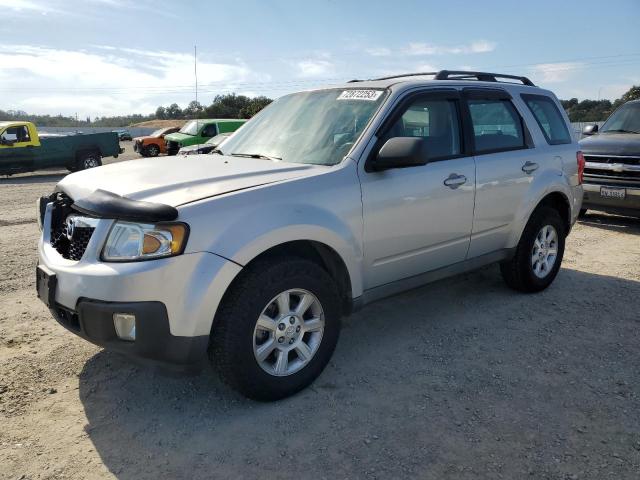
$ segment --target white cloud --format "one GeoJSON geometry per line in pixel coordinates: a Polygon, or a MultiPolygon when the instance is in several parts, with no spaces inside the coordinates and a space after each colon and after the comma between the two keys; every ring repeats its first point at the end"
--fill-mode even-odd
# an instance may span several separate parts
{"type": "Polygon", "coordinates": [[[479,40],[481,41],[476,41],[471,43],[469,47],[470,53],[483,53],[492,52],[496,47],[496,43],[483,40],[479,40]]]}
{"type": "MultiPolygon", "coordinates": [[[[4,91],[1,109],[22,109],[34,113],[67,114],[77,112],[82,116],[100,116],[133,113],[150,113],[159,105],[174,102],[186,104],[194,97],[193,57],[191,53],[121,49],[106,46],[97,51],[67,50],[25,45],[0,45],[0,78],[4,91]]],[[[198,63],[199,96],[201,100],[210,99],[214,94],[235,89],[244,84],[268,81],[270,76],[258,74],[241,61],[230,63],[221,63],[209,60],[206,54],[200,56],[198,63]]]]}
{"type": "Polygon", "coordinates": [[[51,6],[46,3],[32,0],[0,0],[0,9],[4,14],[13,12],[18,13],[39,12],[45,14],[55,10],[51,6]]]}
{"type": "Polygon", "coordinates": [[[484,40],[479,40],[468,44],[453,46],[446,46],[420,42],[413,42],[408,44],[408,45],[403,51],[404,55],[417,56],[433,55],[487,53],[493,51],[497,46],[495,42],[491,42],[484,40]]]}
{"type": "Polygon", "coordinates": [[[374,47],[365,49],[366,53],[372,56],[389,56],[393,53],[392,52],[389,48],[383,47],[374,47]]]}
{"type": "Polygon", "coordinates": [[[584,65],[578,62],[566,62],[564,63],[554,63],[538,64],[532,67],[531,70],[532,76],[537,79],[541,83],[557,83],[564,82],[570,79],[575,71],[581,69],[584,65]]]}
{"type": "Polygon", "coordinates": [[[335,67],[331,61],[325,59],[306,59],[296,63],[298,77],[305,78],[311,78],[323,76],[334,73],[335,67]]]}

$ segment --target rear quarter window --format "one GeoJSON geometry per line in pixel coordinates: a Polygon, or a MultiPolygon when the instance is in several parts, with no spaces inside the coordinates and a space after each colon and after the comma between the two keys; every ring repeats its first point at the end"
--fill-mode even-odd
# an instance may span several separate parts
{"type": "Polygon", "coordinates": [[[571,136],[564,120],[555,102],[549,97],[542,95],[538,95],[522,94],[522,98],[536,120],[548,144],[552,145],[567,144],[572,142],[571,136]]]}

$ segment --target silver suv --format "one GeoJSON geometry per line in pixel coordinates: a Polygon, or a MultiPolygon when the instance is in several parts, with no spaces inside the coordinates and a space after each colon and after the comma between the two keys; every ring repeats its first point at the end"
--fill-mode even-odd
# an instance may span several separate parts
{"type": "Polygon", "coordinates": [[[569,128],[568,120],[553,93],[534,86],[528,78],[486,73],[441,71],[435,74],[415,74],[364,81],[287,95],[272,103],[211,154],[123,162],[68,175],[39,205],[42,227],[37,274],[37,293],[64,327],[91,342],[141,359],[185,367],[199,364],[208,355],[228,383],[249,397],[267,401],[293,394],[311,383],[323,371],[337,343],[341,317],[375,300],[496,261],[508,286],[527,293],[546,289],[560,269],[566,238],[581,208],[583,161],[569,128]]]}

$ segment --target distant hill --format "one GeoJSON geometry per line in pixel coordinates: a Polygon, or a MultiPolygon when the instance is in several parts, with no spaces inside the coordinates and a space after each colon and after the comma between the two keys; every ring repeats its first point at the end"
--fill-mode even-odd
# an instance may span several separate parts
{"type": "Polygon", "coordinates": [[[141,122],[130,125],[131,127],[154,128],[179,127],[181,128],[188,120],[159,120],[155,119],[157,120],[153,120],[145,121],[141,122]]]}

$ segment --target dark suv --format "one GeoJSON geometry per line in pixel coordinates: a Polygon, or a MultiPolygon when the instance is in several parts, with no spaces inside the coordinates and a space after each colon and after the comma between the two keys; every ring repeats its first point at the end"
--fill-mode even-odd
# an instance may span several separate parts
{"type": "Polygon", "coordinates": [[[583,134],[588,136],[579,142],[586,161],[584,181],[584,197],[582,215],[589,209],[595,209],[613,213],[640,217],[640,99],[626,103],[613,112],[600,130],[596,124],[585,127],[583,134]]]}

